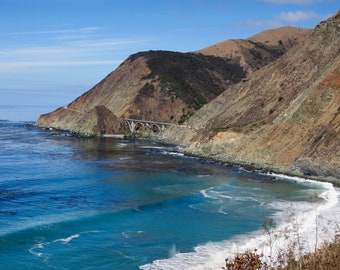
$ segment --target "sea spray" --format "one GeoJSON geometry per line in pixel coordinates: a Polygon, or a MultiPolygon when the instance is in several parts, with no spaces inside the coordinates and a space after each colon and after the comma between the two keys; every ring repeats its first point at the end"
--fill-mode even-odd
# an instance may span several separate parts
{"type": "Polygon", "coordinates": [[[176,248],[176,244],[174,243],[169,250],[169,258],[171,258],[175,257],[178,252],[176,248]]]}

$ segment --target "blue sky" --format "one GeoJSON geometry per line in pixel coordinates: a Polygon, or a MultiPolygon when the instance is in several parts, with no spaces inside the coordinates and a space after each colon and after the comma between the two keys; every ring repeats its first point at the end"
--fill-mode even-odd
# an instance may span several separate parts
{"type": "Polygon", "coordinates": [[[227,39],[246,38],[264,30],[288,25],[299,27],[313,28],[321,21],[336,13],[340,6],[340,0],[199,0],[57,0],[0,0],[0,119],[21,120],[35,120],[41,114],[68,103],[100,81],[132,53],[148,50],[168,50],[185,52],[197,50],[227,39]],[[20,111],[14,112],[12,106],[24,106],[20,111]]]}

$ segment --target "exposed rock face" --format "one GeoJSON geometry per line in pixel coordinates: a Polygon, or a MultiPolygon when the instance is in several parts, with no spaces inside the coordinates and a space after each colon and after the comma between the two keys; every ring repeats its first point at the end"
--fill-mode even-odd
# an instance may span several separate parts
{"type": "Polygon", "coordinates": [[[80,121],[78,126],[80,130],[74,131],[78,134],[101,135],[108,134],[112,134],[119,133],[122,129],[122,125],[117,118],[109,109],[102,105],[98,105],[86,113],[85,117],[82,117],[80,121]]]}
{"type": "Polygon", "coordinates": [[[36,123],[37,126],[41,126],[52,127],[57,129],[66,130],[70,131],[73,135],[88,136],[98,136],[106,134],[116,134],[120,133],[125,129],[124,122],[120,121],[109,109],[102,105],[98,105],[89,110],[85,112],[78,111],[67,107],[62,107],[51,113],[41,116],[40,118],[36,123]],[[65,119],[69,119],[69,122],[65,121],[65,119]],[[50,124],[45,125],[46,121],[50,124]],[[42,125],[39,121],[43,121],[42,125]]]}
{"type": "Polygon", "coordinates": [[[340,34],[340,18],[339,13],[327,21],[320,23],[306,39],[294,47],[278,60],[256,72],[252,74],[248,81],[240,83],[228,89],[197,112],[194,116],[189,119],[188,124],[195,126],[199,130],[183,136],[177,133],[172,135],[170,130],[163,136],[176,142],[186,142],[189,146],[186,150],[193,154],[215,158],[219,160],[303,176],[314,176],[320,178],[327,178],[340,179],[340,58],[339,54],[340,34]]]}

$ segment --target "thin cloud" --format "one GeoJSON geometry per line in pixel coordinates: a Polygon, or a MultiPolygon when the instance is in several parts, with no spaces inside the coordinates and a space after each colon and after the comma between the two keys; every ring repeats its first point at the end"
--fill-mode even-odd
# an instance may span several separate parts
{"type": "Polygon", "coordinates": [[[129,46],[136,46],[146,44],[150,42],[145,39],[137,40],[129,39],[123,40],[125,39],[78,39],[58,44],[54,44],[50,46],[24,47],[20,48],[0,49],[0,57],[10,57],[15,56],[19,57],[28,56],[34,57],[41,56],[61,55],[68,54],[65,56],[69,57],[75,54],[87,54],[91,52],[101,51],[102,52],[111,51],[114,49],[125,49],[129,46]]]}
{"type": "Polygon", "coordinates": [[[51,30],[32,31],[18,32],[13,32],[9,34],[11,35],[45,35],[58,34],[77,33],[91,33],[97,31],[101,29],[100,27],[83,27],[85,28],[69,29],[51,30]]]}
{"type": "Polygon", "coordinates": [[[88,60],[85,60],[81,61],[27,61],[5,62],[1,62],[0,65],[0,70],[5,70],[11,68],[18,68],[39,67],[48,67],[67,66],[90,66],[97,65],[95,66],[102,65],[115,65],[119,64],[123,61],[121,60],[94,60],[92,61],[88,60]]]}
{"type": "Polygon", "coordinates": [[[295,12],[284,12],[275,17],[274,20],[275,21],[279,23],[297,23],[306,21],[317,20],[321,20],[325,18],[319,14],[312,12],[297,11],[295,12]]]}
{"type": "Polygon", "coordinates": [[[49,57],[53,55],[58,55],[65,54],[73,52],[74,51],[70,48],[62,47],[27,47],[23,48],[19,48],[7,49],[0,50],[0,58],[1,60],[5,58],[13,58],[11,57],[20,58],[27,57],[31,58],[42,57],[49,57]]]}
{"type": "Polygon", "coordinates": [[[293,11],[289,12],[283,12],[275,16],[271,19],[266,21],[248,21],[244,23],[236,25],[239,27],[244,28],[275,28],[288,25],[295,26],[299,27],[302,23],[311,22],[315,22],[315,25],[316,24],[321,21],[326,19],[330,16],[328,15],[322,15],[314,12],[302,11],[293,11]]]}
{"type": "Polygon", "coordinates": [[[0,69],[9,72],[19,68],[37,67],[68,66],[77,66],[81,65],[85,66],[102,65],[118,65],[123,60],[106,60],[114,58],[117,51],[126,51],[140,48],[149,42],[147,39],[121,39],[107,38],[107,36],[102,36],[97,32],[102,28],[98,27],[85,27],[74,29],[65,29],[46,31],[36,31],[16,32],[11,34],[16,36],[25,35],[36,35],[35,40],[39,40],[39,43],[45,45],[41,46],[30,45],[15,47],[0,48],[0,69]]]}
{"type": "Polygon", "coordinates": [[[104,39],[102,40],[77,40],[70,43],[74,45],[74,46],[84,48],[96,48],[100,49],[104,47],[105,48],[113,48],[123,46],[139,44],[149,42],[146,40],[134,40],[114,39],[104,39]]]}
{"type": "Polygon", "coordinates": [[[322,0],[261,0],[262,2],[266,2],[276,4],[289,4],[304,5],[308,5],[316,3],[325,2],[322,0]]]}
{"type": "Polygon", "coordinates": [[[15,62],[26,62],[24,63],[32,62],[32,67],[37,65],[33,63],[40,63],[41,67],[45,65],[41,64],[46,61],[50,67],[54,62],[57,66],[64,62],[67,65],[72,62],[76,63],[80,61],[85,64],[87,63],[91,64],[95,60],[105,62],[101,60],[110,59],[118,51],[136,48],[138,48],[143,45],[147,44],[147,40],[107,40],[81,40],[65,43],[58,46],[49,46],[29,47],[5,49],[0,50],[0,64],[5,62],[8,64],[13,61],[14,65],[8,65],[15,68],[15,62]]]}

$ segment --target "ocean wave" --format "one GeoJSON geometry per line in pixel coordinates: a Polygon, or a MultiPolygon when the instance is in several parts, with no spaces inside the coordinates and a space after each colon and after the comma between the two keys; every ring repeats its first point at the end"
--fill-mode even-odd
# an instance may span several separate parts
{"type": "MultiPolygon", "coordinates": [[[[221,269],[224,265],[225,258],[231,258],[238,254],[256,249],[260,252],[264,254],[263,260],[273,265],[279,255],[287,251],[287,249],[292,247],[292,243],[301,242],[297,248],[302,248],[302,250],[295,251],[301,254],[314,251],[324,241],[332,239],[339,226],[340,208],[339,202],[340,190],[335,188],[332,184],[304,179],[295,178],[289,178],[294,181],[302,181],[319,185],[326,189],[318,196],[324,200],[312,203],[304,202],[276,202],[271,206],[282,210],[273,218],[279,225],[270,231],[271,237],[275,237],[275,241],[270,243],[268,236],[269,231],[262,230],[247,234],[237,236],[229,240],[218,242],[211,242],[194,247],[194,252],[183,253],[177,252],[173,256],[166,259],[155,260],[151,263],[140,266],[140,269],[147,270],[189,269],[194,270],[198,270],[221,269]]],[[[209,194],[210,189],[201,191],[202,195],[208,198],[215,198],[214,195],[209,194]]]]}
{"type": "Polygon", "coordinates": [[[0,233],[0,236],[4,236],[16,233],[22,233],[29,230],[33,230],[40,227],[46,226],[50,226],[54,224],[58,224],[67,222],[71,222],[85,217],[90,217],[91,215],[90,213],[80,212],[82,213],[78,213],[72,212],[74,213],[62,214],[58,215],[42,216],[38,218],[33,219],[28,223],[18,222],[15,224],[11,224],[11,226],[8,226],[7,229],[2,229],[0,233]]]}
{"type": "Polygon", "coordinates": [[[37,252],[36,249],[42,249],[44,248],[44,244],[42,243],[38,243],[40,244],[35,244],[34,246],[29,249],[29,252],[33,255],[38,256],[36,257],[40,257],[44,254],[41,252],[37,252]]]}
{"type": "Polygon", "coordinates": [[[76,238],[79,238],[80,236],[80,234],[75,234],[70,236],[66,238],[63,238],[52,241],[55,243],[58,242],[62,242],[63,244],[67,244],[71,241],[76,238]]]}
{"type": "Polygon", "coordinates": [[[140,230],[138,231],[130,231],[122,232],[122,236],[127,239],[130,238],[141,237],[144,233],[145,232],[140,230]]]}
{"type": "Polygon", "coordinates": [[[59,238],[54,240],[41,242],[33,245],[30,249],[29,247],[29,252],[33,255],[39,257],[43,257],[48,258],[49,256],[48,252],[44,253],[44,249],[48,247],[52,248],[53,249],[58,247],[52,246],[58,243],[62,243],[64,245],[68,244],[74,239],[81,237],[81,235],[93,234],[102,233],[106,231],[100,230],[91,230],[89,231],[79,232],[64,238],[59,238]]]}

